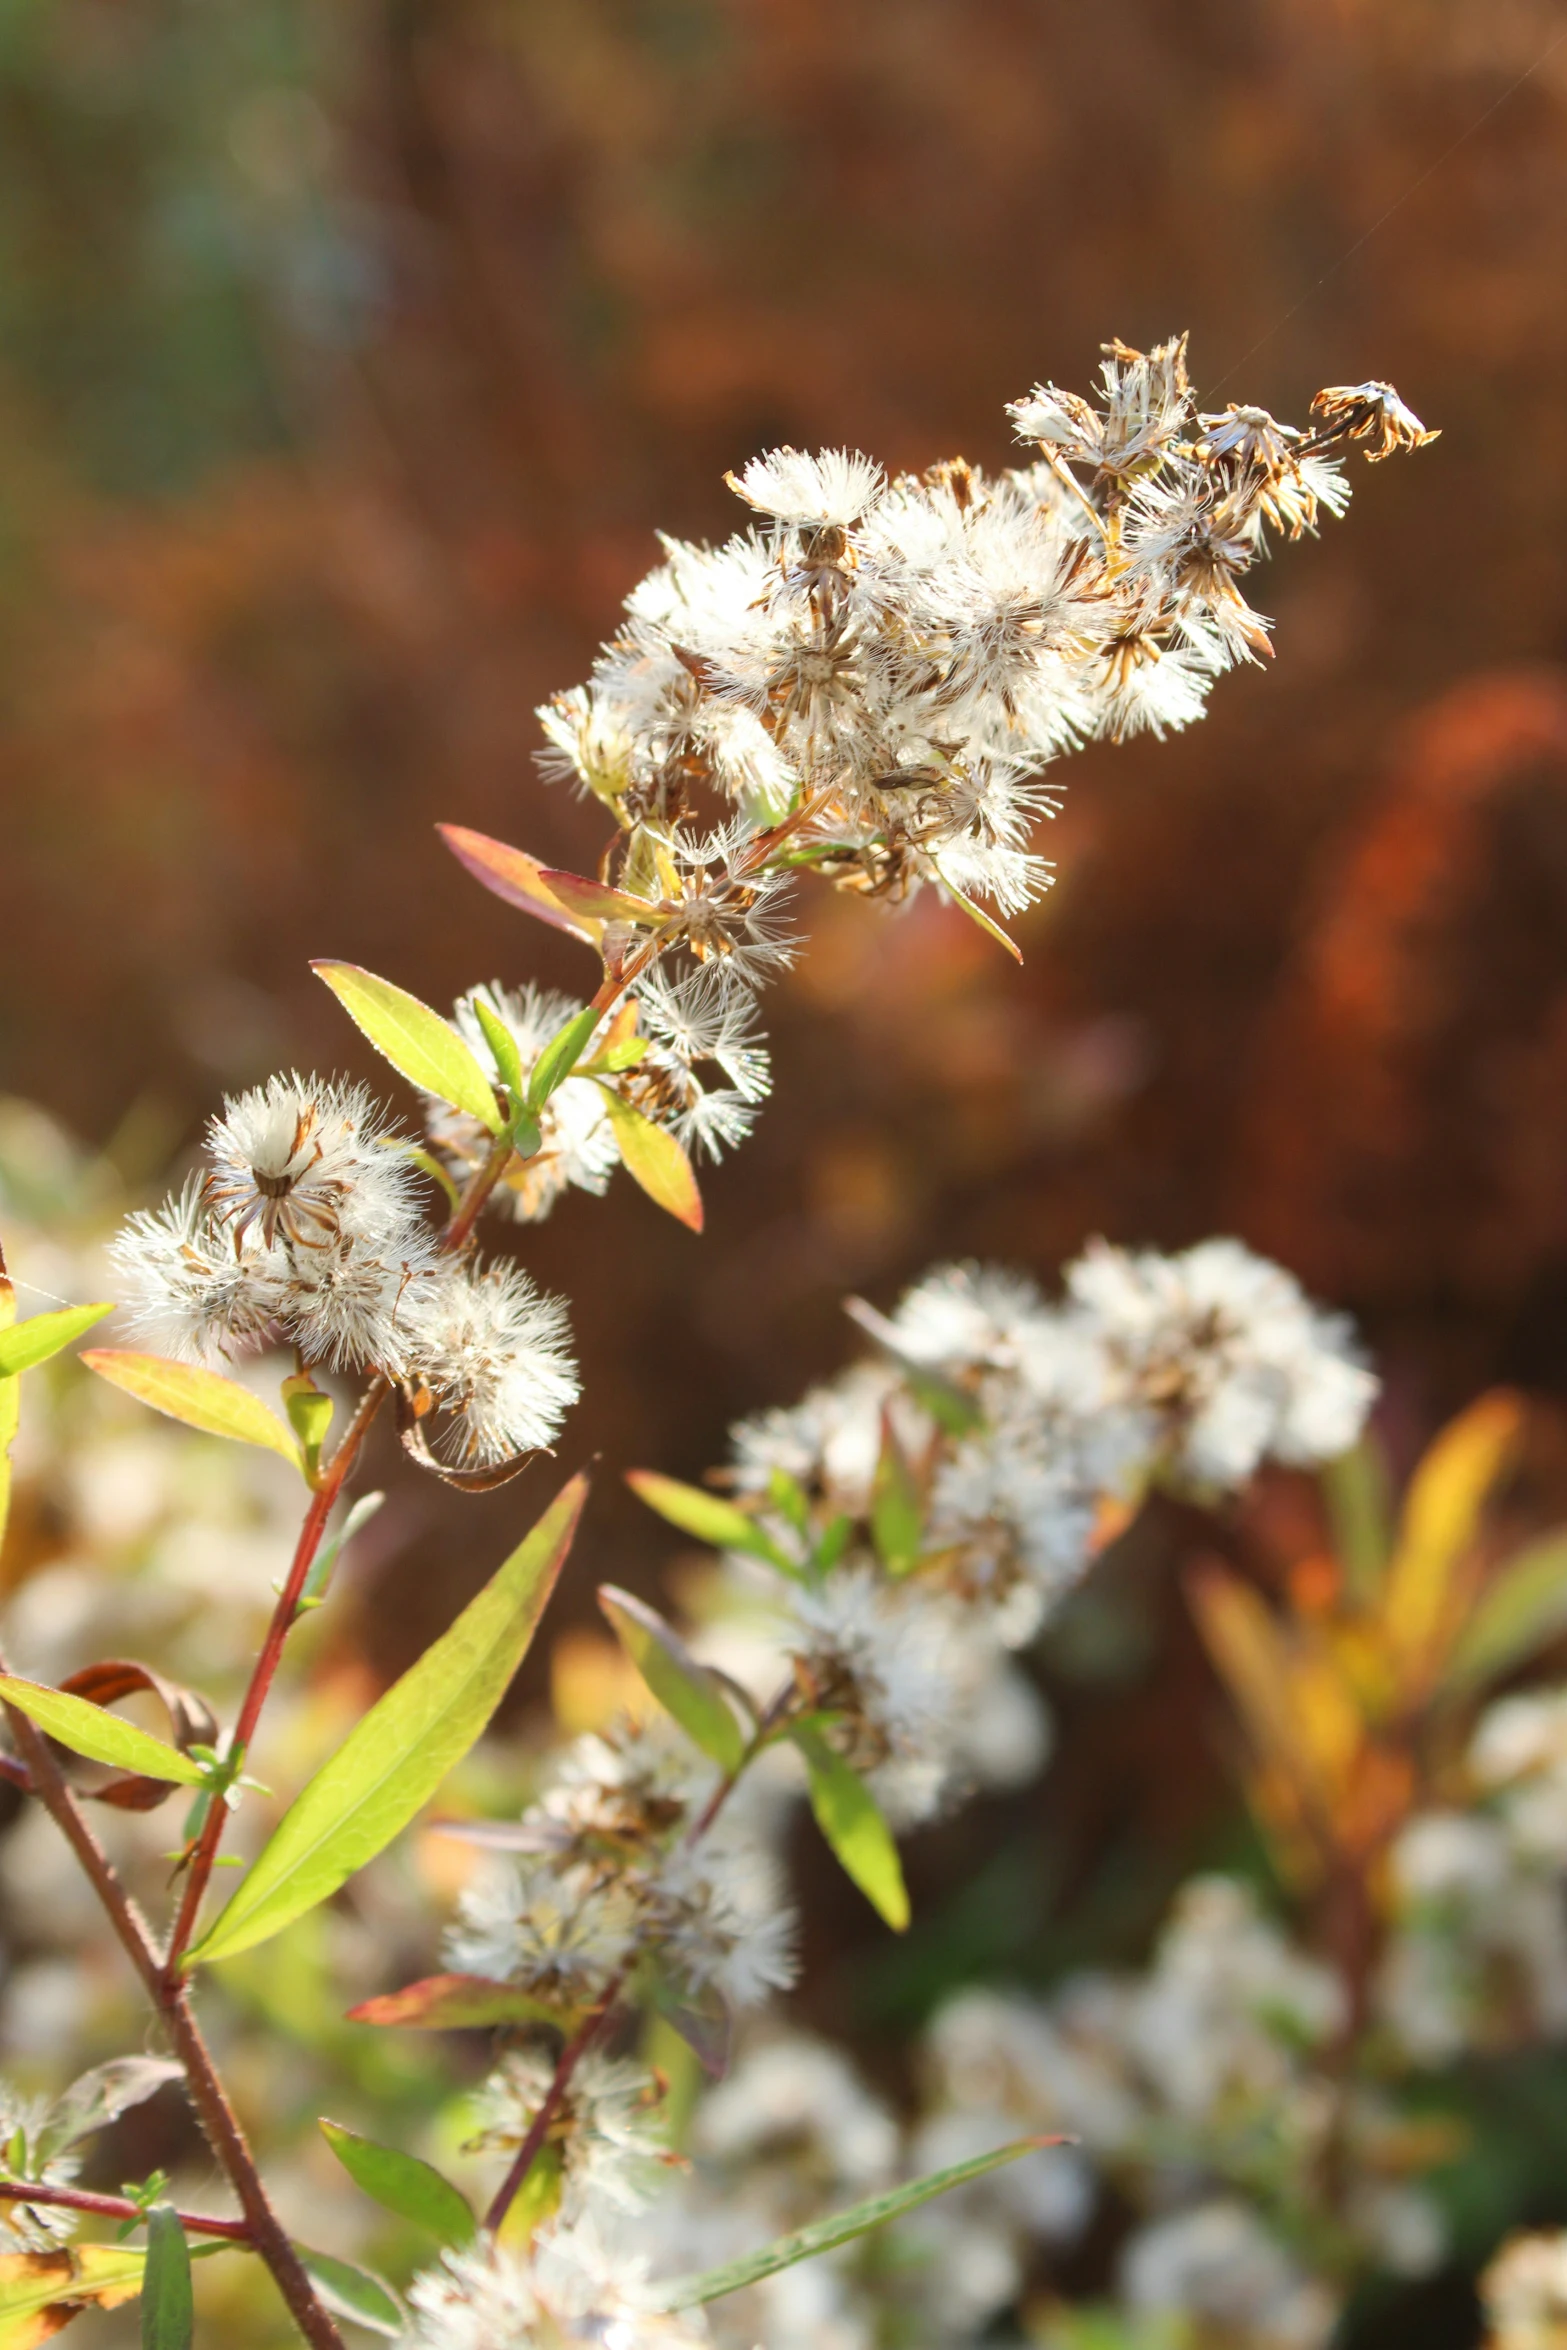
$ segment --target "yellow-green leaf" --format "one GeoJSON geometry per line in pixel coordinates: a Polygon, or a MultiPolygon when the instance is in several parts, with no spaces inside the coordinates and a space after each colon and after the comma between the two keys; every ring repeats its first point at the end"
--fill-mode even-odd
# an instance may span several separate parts
{"type": "Polygon", "coordinates": [[[1020,2156],[1064,2143],[1058,2136],[1029,2136],[1008,2143],[855,2204],[721,2268],[682,2278],[659,2288],[659,2304],[668,2311],[703,2304],[745,2288],[806,2259],[816,2257],[900,2217],[928,2201],[980,2177],[1020,2156]]]}
{"type": "Polygon", "coordinates": [[[846,1872],[890,1927],[901,1932],[909,1924],[910,1908],[897,1849],[883,1815],[866,1785],[815,1728],[797,1724],[790,1734],[806,1762],[811,1806],[816,1822],[846,1872]]]}
{"type": "Polygon", "coordinates": [[[270,1449],[302,1471],[301,1450],[285,1426],[261,1400],[237,1382],[205,1368],[128,1350],[98,1349],[86,1351],[80,1359],[90,1370],[154,1409],[201,1432],[270,1449]]]}
{"type": "Polygon", "coordinates": [[[873,1485],[871,1528],[877,1552],[890,1575],[907,1576],[918,1563],[924,1539],[924,1511],[914,1475],[889,1419],[884,1416],[881,1448],[873,1485]]]}
{"type": "Polygon", "coordinates": [[[1381,1591],[1392,1541],[1391,1481],[1385,1456],[1373,1433],[1368,1431],[1353,1448],[1323,1466],[1320,1477],[1337,1553],[1349,1593],[1365,1607],[1374,1605],[1381,1591]]]}
{"type": "Polygon", "coordinates": [[[1441,1684],[1444,1695],[1466,1695],[1512,1670],[1567,1630],[1567,1537],[1557,1534],[1531,1544],[1506,1563],[1486,1585],[1452,1649],[1441,1684]]]}
{"type": "Polygon", "coordinates": [[[527,1537],[443,1636],[388,1690],[300,1794],[212,1929],[187,1957],[187,1966],[236,1955],[267,1939],[330,1896],[408,1825],[485,1730],[522,1659],[573,1538],[586,1490],[584,1477],[571,1479],[527,1537]]]}
{"type": "Polygon", "coordinates": [[[759,1557],[785,1574],[798,1578],[802,1570],[775,1539],[747,1512],[720,1496],[656,1472],[629,1471],[625,1480],[644,1503],[680,1530],[713,1547],[759,1557]]]}
{"type": "Polygon", "coordinates": [[[457,2246],[469,2242],[475,2233],[475,2217],[462,2193],[429,2163],[395,2148],[388,2147],[323,2117],[318,2125],[332,2151],[361,2189],[386,2209],[431,2231],[444,2244],[457,2246]]]}
{"type": "Polygon", "coordinates": [[[1525,1424],[1522,1399],[1507,1390],[1485,1395],[1440,1432],[1417,1466],[1406,1495],[1396,1548],[1387,1574],[1384,1621],[1393,1651],[1413,1670],[1430,1665],[1462,1617],[1468,1593],[1462,1572],[1475,1545],[1486,1503],[1516,1455],[1525,1424]]]}
{"type": "Polygon", "coordinates": [[[141,2288],[146,2256],[140,2247],[88,2243],[51,2252],[0,2256],[0,2350],[30,2350],[59,2330],[49,2315],[62,2308],[111,2307],[136,2297],[141,2288]]]}
{"type": "Polygon", "coordinates": [[[505,1123],[494,1092],[472,1050],[441,1015],[417,997],[355,964],[317,959],[311,966],[330,988],[371,1043],[411,1083],[473,1116],[492,1133],[499,1133],[505,1123]]]}
{"type": "Polygon", "coordinates": [[[111,1303],[100,1302],[39,1314],[0,1331],[0,1377],[15,1376],[52,1357],[113,1310],[111,1303]]]}
{"type": "Polygon", "coordinates": [[[0,1676],[0,1700],[16,1708],[70,1751],[107,1766],[154,1779],[200,1787],[206,1783],[201,1768],[179,1750],[102,1707],[68,1693],[15,1676],[0,1676]]]}
{"type": "Polygon", "coordinates": [[[608,1585],[599,1588],[599,1603],[631,1661],[654,1696],[693,1741],[730,1776],[740,1770],[746,1744],[739,1723],[715,1676],[693,1656],[671,1627],[654,1610],[631,1594],[608,1585]]]}
{"type": "Polygon", "coordinates": [[[659,1205],[695,1232],[703,1230],[703,1206],[690,1160],[676,1137],[627,1103],[611,1086],[602,1087],[610,1122],[624,1165],[641,1188],[659,1205]]]}
{"type": "Polygon", "coordinates": [[[403,2333],[404,2314],[398,2301],[381,2279],[356,2265],[297,2243],[293,2246],[326,2308],[337,2316],[344,2317],[383,2337],[394,2338],[403,2333]]]}

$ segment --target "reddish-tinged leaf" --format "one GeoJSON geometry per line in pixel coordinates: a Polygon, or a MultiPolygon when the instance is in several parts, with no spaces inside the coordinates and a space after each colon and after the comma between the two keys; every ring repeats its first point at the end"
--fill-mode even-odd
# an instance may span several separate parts
{"type": "Polygon", "coordinates": [[[427,2030],[485,2028],[512,2022],[530,2022],[560,2026],[564,2012],[530,1996],[511,1984],[468,1974],[448,1973],[422,1979],[398,1991],[367,1999],[348,2011],[347,2020],[370,2025],[427,2030]]]}
{"type": "Polygon", "coordinates": [[[444,824],[436,827],[448,847],[474,878],[505,902],[590,945],[598,944],[599,923],[578,921],[545,884],[543,864],[528,853],[466,827],[444,824]]]}
{"type": "Polygon", "coordinates": [[[555,869],[540,868],[540,877],[545,888],[577,921],[624,922],[653,925],[664,919],[664,910],[657,904],[586,878],[555,869]]]}

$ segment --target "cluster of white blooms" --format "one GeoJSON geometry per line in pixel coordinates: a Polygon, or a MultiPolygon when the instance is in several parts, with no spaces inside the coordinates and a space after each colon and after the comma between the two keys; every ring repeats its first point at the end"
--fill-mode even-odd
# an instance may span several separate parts
{"type": "Polygon", "coordinates": [[[1567,1690],[1550,1689],[1502,1698],[1482,1715],[1466,1754],[1468,1807],[1424,1811],[1406,1825],[1392,1851],[1390,1874],[1394,1919],[1377,1989],[1385,2029],[1416,2064],[1442,2064],[1465,2052],[1499,2049],[1567,2032],[1567,1912],[1562,1893],[1567,1871],[1567,1690]]]}
{"type": "MultiPolygon", "coordinates": [[[[1382,383],[1319,393],[1309,431],[1281,424],[1255,407],[1200,414],[1180,337],[1146,354],[1107,344],[1099,405],[1041,386],[1008,411],[1031,460],[991,477],[960,459],[891,479],[865,455],[776,449],[727,479],[754,519],[719,549],[664,538],[664,561],[636,587],[589,680],[542,707],[544,773],[572,780],[613,815],[615,831],[594,879],[558,872],[480,835],[449,831],[449,843],[487,887],[596,949],[605,974],[585,1043],[540,1109],[541,1148],[513,1156],[490,1204],[525,1221],[544,1216],[567,1186],[599,1192],[644,1117],[689,1151],[715,1156],[747,1135],[770,1080],[752,996],[793,958],[786,902],[799,872],[893,903],[932,885],[1004,941],[982,899],[1009,916],[1039,897],[1052,872],[1030,844],[1037,820],[1059,804],[1042,771],[1085,741],[1189,724],[1224,670],[1269,653],[1268,627],[1238,586],[1277,531],[1294,538],[1345,506],[1350,488],[1331,450],[1357,440],[1372,458],[1432,437],[1382,383]]],[[[452,1016],[464,1044],[499,1079],[491,1024],[508,1031],[525,1078],[582,1007],[550,993],[474,988],[452,1016]]],[[[482,1164],[488,1140],[471,1114],[431,1102],[430,1147],[459,1180],[482,1164]]]]}
{"type": "Polygon", "coordinates": [[[285,1341],[305,1368],[380,1375],[402,1387],[418,1416],[434,1411],[442,1452],[459,1470],[489,1472],[549,1442],[578,1391],[564,1306],[540,1294],[515,1265],[479,1266],[444,1249],[424,1210],[424,1189],[409,1146],[361,1086],[284,1075],[226,1102],[207,1134],[208,1167],[161,1209],[133,1216],[110,1250],[126,1286],[132,1328],[163,1353],[206,1365],[285,1341]]]}
{"type": "Polygon", "coordinates": [[[556,2225],[539,2230],[524,2255],[484,2238],[473,2250],[447,2253],[440,2266],[417,2279],[408,2294],[414,2318],[400,2340],[403,2350],[574,2350],[583,2343],[601,2345],[603,2350],[701,2350],[709,2338],[697,2312],[664,2313],[646,2292],[639,2268],[610,2253],[590,2225],[556,2225]]]}
{"type": "Polygon", "coordinates": [[[464,1893],[446,1947],[451,1968],[520,1989],[567,2022],[613,1997],[635,1969],[660,1979],[685,2001],[709,1995],[741,2009],[788,1985],[794,1972],[792,1916],[781,1900],[778,1870],[738,1812],[696,1837],[719,1777],[669,1723],[619,1723],[607,1735],[582,1738],[564,1757],[555,1782],[511,1832],[492,1831],[492,1839],[509,1842],[518,1857],[493,1856],[464,1893]]]}
{"type": "MultiPolygon", "coordinates": [[[[1027,1708],[1026,1686],[1007,1662],[1088,1566],[1098,1538],[1159,1477],[1207,1492],[1239,1488],[1266,1457],[1299,1464],[1332,1458],[1354,1443],[1376,1390],[1343,1321],[1315,1311],[1290,1276],[1231,1241],[1213,1241],[1170,1258],[1096,1246],[1067,1271],[1062,1301],[1052,1304],[1023,1276],[965,1265],[938,1268],[910,1291],[890,1318],[855,1307],[880,1352],[791,1409],[768,1412],[738,1428],[729,1479],[789,1572],[768,1577],[778,1630],[804,1707],[833,1717],[829,1735],[899,1824],[925,1817],[965,1778],[989,1779],[982,1730],[1027,1708]]],[[[754,1585],[767,1568],[747,1557],[736,1571],[754,1585]]]]}
{"type": "Polygon", "coordinates": [[[762,2043],[700,2107],[689,2143],[694,2175],[673,2185],[643,2220],[645,2240],[673,2270],[731,2257],[738,2246],[790,2227],[824,2183],[845,2199],[979,2155],[1022,2134],[1061,2133],[1066,2140],[964,2185],[898,2225],[893,2259],[852,2246],[797,2285],[784,2276],[712,2311],[720,2350],[744,2350],[759,2337],[781,2350],[829,2339],[837,2350],[873,2350],[894,2307],[917,2312],[926,2337],[956,2344],[987,2338],[1037,2268],[1071,2249],[1109,2198],[1139,2215],[1118,2254],[1117,2287],[1125,2311],[1186,2323],[1249,2350],[1325,2350],[1341,2307],[1343,2274],[1370,2263],[1414,2275],[1436,2266],[1445,2245],[1435,2207],[1402,2173],[1409,2156],[1396,2114],[1361,2086],[1343,2090],[1329,2057],[1344,2016],[1344,1991],[1333,1972],[1293,1946],[1240,1882],[1205,1877],[1185,1888],[1145,1974],[1074,1976],[1046,1999],[980,1989],[959,1994],[935,2016],[925,2039],[923,2111],[902,2131],[834,2049],[795,2039],[762,2043]],[[1333,2203],[1316,2210],[1314,2182],[1332,2177],[1333,2203]],[[840,2176],[849,2148],[864,2155],[862,2175],[840,2176]]]}

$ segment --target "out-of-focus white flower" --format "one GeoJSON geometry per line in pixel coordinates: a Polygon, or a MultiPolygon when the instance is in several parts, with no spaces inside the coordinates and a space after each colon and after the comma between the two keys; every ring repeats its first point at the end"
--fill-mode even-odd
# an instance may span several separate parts
{"type": "Polygon", "coordinates": [[[1252,1474],[1264,1456],[1303,1465],[1333,1457],[1355,1442],[1376,1392],[1376,1380],[1357,1358],[1347,1321],[1315,1311],[1291,1276],[1233,1241],[1215,1239],[1174,1257],[1136,1255],[1099,1244],[1068,1270],[1068,1298],[1105,1344],[1125,1383],[1127,1397],[1157,1412],[1166,1427],[1173,1465],[1199,1483],[1233,1486],[1252,1474]]]}
{"type": "Polygon", "coordinates": [[[677,1847],[660,1863],[647,1891],[647,1918],[672,1966],[698,1991],[710,1987],[729,2005],[740,2010],[790,1986],[796,1971],[794,1915],[781,1900],[774,1862],[748,1839],[721,1826],[696,1843],[677,1847]]]}
{"type": "Polygon", "coordinates": [[[439,2266],[418,2276],[407,2292],[414,2319],[402,2339],[402,2350],[573,2350],[577,2344],[599,2344],[602,2350],[702,2350],[708,2335],[698,2312],[662,2313],[645,2285],[641,2265],[610,2255],[596,2231],[580,2225],[539,2230],[525,2257],[484,2238],[470,2251],[446,2253],[439,2266]]]}
{"type": "Polygon", "coordinates": [[[1504,2243],[1479,2282],[1481,2299],[1489,2327],[1488,2350],[1560,2350],[1567,2341],[1567,2232],[1513,2235],[1504,2243]]]}
{"type": "Polygon", "coordinates": [[[891,1815],[906,1822],[925,1816],[938,1804],[950,1767],[958,1686],[953,1670],[957,1624],[952,1610],[908,1582],[892,1586],[866,1567],[844,1567],[812,1589],[791,1589],[789,1634],[795,1679],[806,1711],[836,1716],[824,1734],[871,1783],[891,1815]]]}
{"type": "Polygon", "coordinates": [[[639,1914],[634,1894],[621,1880],[581,1867],[561,1867],[543,1861],[492,1862],[482,1868],[460,1898],[457,1919],[446,1939],[447,1963],[455,1970],[515,1983],[541,1999],[572,2007],[595,2001],[628,1962],[634,1947],[639,1914]]]}
{"type": "Polygon", "coordinates": [[[800,2164],[823,2191],[842,2196],[865,2195],[893,2182],[900,2154],[900,2133],[891,2112],[863,2086],[840,2051],[804,2034],[791,2033],[748,2050],[725,2080],[714,2087],[699,2106],[690,2143],[698,2159],[729,2165],[781,2158],[800,2164]]]}
{"type": "Polygon", "coordinates": [[[1133,2236],[1121,2258],[1121,2288],[1126,2299],[1135,2310],[1181,2313],[1196,2321],[1228,2329],[1251,2350],[1322,2350],[1337,2319],[1337,2298],[1323,2282],[1304,2273],[1248,2206],[1225,2198],[1150,2223],[1133,2236]]]}
{"type": "MultiPolygon", "coordinates": [[[[661,2164],[670,2160],[660,2120],[660,2092],[651,2075],[635,2064],[590,2051],[576,2066],[548,2130],[561,2164],[561,2220],[568,2225],[592,2212],[600,2199],[622,2210],[638,2210],[653,2194],[661,2164]]],[[[553,2082],[554,2061],[538,2048],[519,2048],[506,2051],[478,2094],[482,2126],[470,2149],[515,2153],[535,2121],[553,2082]]]]}

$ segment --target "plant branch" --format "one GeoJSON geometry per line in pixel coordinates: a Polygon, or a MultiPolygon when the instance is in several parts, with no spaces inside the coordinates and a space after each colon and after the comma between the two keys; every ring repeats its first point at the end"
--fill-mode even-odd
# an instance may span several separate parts
{"type": "Polygon", "coordinates": [[[498,2231],[544,2144],[550,2128],[562,2104],[576,2068],[606,2026],[630,1970],[623,1968],[610,1983],[599,2005],[561,2050],[550,2085],[509,2169],[486,2214],[484,2226],[492,2234],[498,2231]]]}
{"type": "MultiPolygon", "coordinates": [[[[0,2177],[0,2201],[20,2202],[39,2208],[59,2208],[120,2220],[144,2220],[147,2214],[141,2205],[126,2198],[61,2187],[17,2181],[0,2177]]],[[[213,2237],[250,2248],[253,2240],[246,2221],[178,2210],[176,2214],[186,2233],[213,2237]]]]}
{"type": "MultiPolygon", "coordinates": [[[[192,2010],[185,1985],[168,1979],[146,1920],[128,1894],[64,1776],[46,1738],[26,1716],[6,1706],[8,1722],[29,1767],[33,1788],[70,1844],[168,2032],[201,2126],[241,2205],[251,2242],[270,2270],[291,2313],[312,2350],[344,2350],[337,2327],[319,2301],[306,2271],[271,2205],[242,2128],[223,2087],[192,2010]]],[[[9,1670],[0,1653],[0,1671],[9,1670]]]]}
{"type": "MultiPolygon", "coordinates": [[[[376,1414],[389,1391],[388,1380],[379,1373],[370,1382],[349,1427],[316,1485],[287,1575],[235,1723],[230,1746],[231,1755],[242,1758],[251,1743],[298,1610],[300,1600],[333,1507],[376,1414]]],[[[215,1797],[210,1804],[190,1863],[180,1907],[165,1958],[165,1978],[171,1986],[178,1982],[229,1815],[227,1805],[215,1797]]]]}

